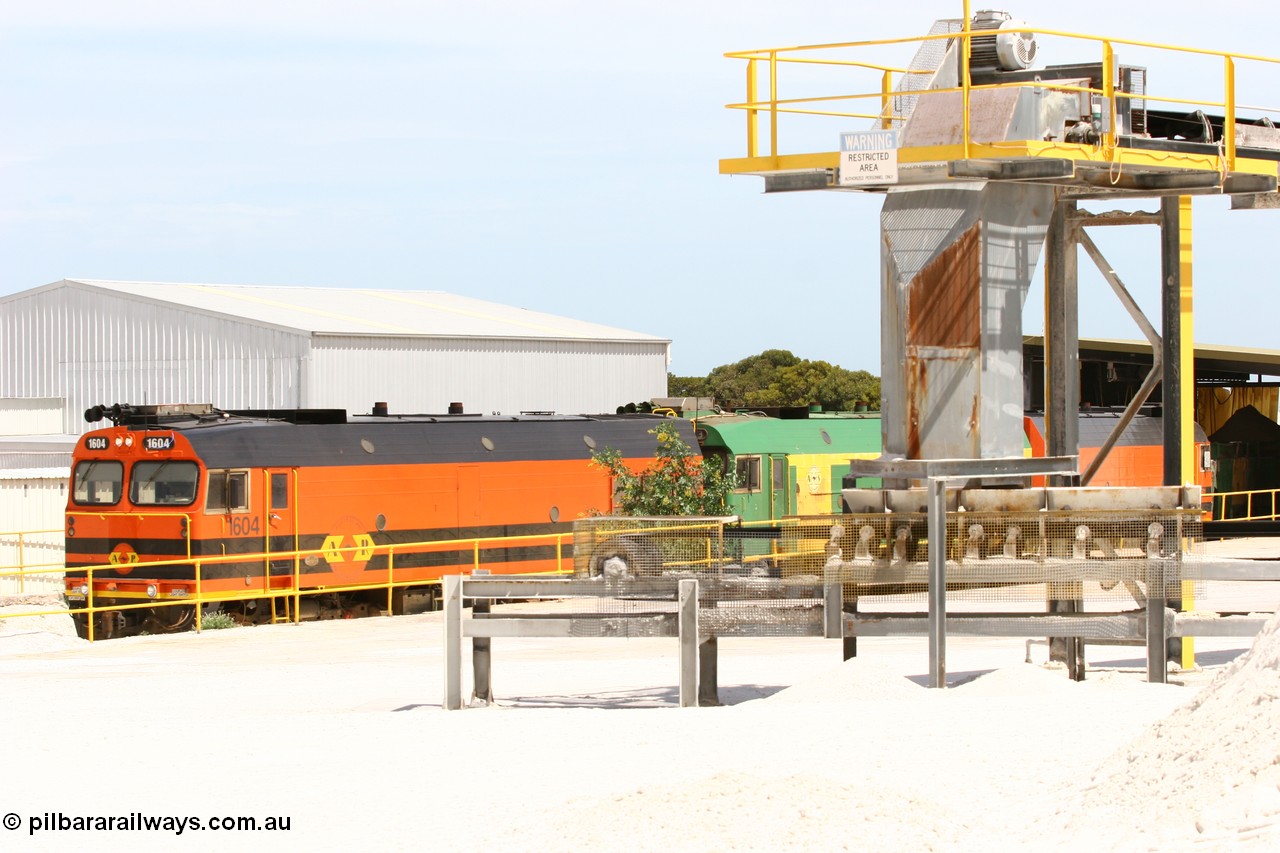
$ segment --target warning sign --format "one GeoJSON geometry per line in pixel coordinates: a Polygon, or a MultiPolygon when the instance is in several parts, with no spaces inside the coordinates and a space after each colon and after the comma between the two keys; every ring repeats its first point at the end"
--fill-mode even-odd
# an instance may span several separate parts
{"type": "Polygon", "coordinates": [[[879,185],[896,183],[898,179],[897,130],[879,130],[864,132],[849,132],[840,134],[840,158],[838,182],[840,186],[879,185]]]}

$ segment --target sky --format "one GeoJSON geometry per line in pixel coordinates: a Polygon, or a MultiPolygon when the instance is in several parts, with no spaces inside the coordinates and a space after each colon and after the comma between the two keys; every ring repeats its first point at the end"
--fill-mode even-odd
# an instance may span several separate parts
{"type": "MultiPolygon", "coordinates": [[[[872,8],[824,0],[668,2],[361,0],[187,0],[56,0],[20,5],[8,0],[0,21],[0,297],[66,278],[440,290],[670,338],[673,373],[691,377],[770,348],[879,374],[878,197],[851,193],[764,194],[761,178],[718,174],[718,161],[746,154],[745,117],[724,105],[745,99],[745,65],[727,51],[919,35],[937,18],[961,16],[964,3],[907,1],[872,8]]],[[[1270,248],[1280,211],[1232,211],[1223,197],[1194,201],[1196,342],[1280,349],[1271,312],[1270,248]]],[[[1280,11],[1262,3],[1218,2],[1209,28],[1203,3],[1166,2],[1158,15],[1121,7],[1082,16],[1070,5],[1029,2],[1008,11],[1038,27],[1270,56],[1280,11]]],[[[1094,238],[1149,316],[1159,320],[1159,242],[1154,227],[1099,232],[1094,238]]],[[[1221,59],[1197,66],[1182,56],[1119,46],[1119,59],[1147,65],[1149,93],[1210,97],[1220,89],[1221,59]]],[[[1081,336],[1137,339],[1142,335],[1082,254],[1081,336]]],[[[783,118],[781,151],[835,150],[839,131],[867,129],[864,120],[783,118]]],[[[1280,65],[1238,63],[1240,101],[1262,106],[1280,102],[1280,65]]],[[[1094,45],[1060,40],[1041,44],[1043,62],[1092,61],[1094,45]]],[[[831,80],[785,70],[782,97],[840,90],[831,80]]],[[[1024,332],[1044,330],[1038,274],[1025,310],[1024,332]]],[[[905,66],[913,47],[898,47],[877,58],[905,66]]]]}

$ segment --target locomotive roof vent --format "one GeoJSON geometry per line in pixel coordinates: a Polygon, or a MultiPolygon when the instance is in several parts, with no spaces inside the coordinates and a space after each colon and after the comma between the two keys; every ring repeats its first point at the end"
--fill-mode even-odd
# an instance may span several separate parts
{"type": "Polygon", "coordinates": [[[389,413],[388,403],[380,401],[373,404],[371,415],[375,416],[386,417],[389,413]]]}

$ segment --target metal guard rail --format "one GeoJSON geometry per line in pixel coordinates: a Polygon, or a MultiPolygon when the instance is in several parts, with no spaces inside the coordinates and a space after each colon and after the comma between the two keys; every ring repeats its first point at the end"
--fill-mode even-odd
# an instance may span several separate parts
{"type": "MultiPolygon", "coordinates": [[[[780,155],[778,116],[786,114],[879,120],[883,129],[891,129],[895,120],[889,103],[896,97],[960,92],[963,100],[963,158],[974,156],[970,122],[970,94],[975,90],[1021,86],[1087,93],[1103,98],[1114,117],[1119,98],[1224,109],[1224,124],[1219,167],[1225,173],[1237,168],[1235,122],[1237,109],[1280,115],[1280,108],[1241,104],[1236,100],[1236,64],[1243,61],[1280,65],[1280,58],[1220,51],[1080,33],[1019,24],[1018,31],[1097,43],[1101,53],[1103,88],[1097,89],[1055,84],[1051,81],[972,85],[969,76],[969,46],[974,37],[990,36],[991,30],[970,30],[969,2],[964,3],[964,30],[940,34],[727,52],[724,57],[746,61],[746,97],[743,102],[726,104],[729,109],[743,110],[747,113],[746,146],[748,159],[760,158],[758,124],[760,112],[769,114],[769,155],[775,162],[780,155]],[[1221,99],[1215,100],[1127,93],[1115,90],[1115,49],[1116,45],[1222,59],[1221,99]],[[961,85],[956,88],[894,91],[894,75],[933,74],[874,62],[832,57],[832,53],[949,39],[963,39],[961,85]],[[858,69],[879,73],[874,88],[843,94],[779,99],[779,71],[785,64],[837,68],[842,80],[858,69]],[[829,107],[833,103],[871,99],[879,101],[879,112],[840,111],[829,107]],[[768,99],[759,98],[759,65],[767,65],[768,99]]],[[[1115,121],[1111,121],[1098,146],[1054,143],[1053,147],[1063,152],[1073,149],[1094,149],[1089,158],[1119,163],[1122,157],[1115,121]]],[[[811,155],[807,155],[810,167],[818,165],[818,158],[811,155]]],[[[750,171],[746,169],[725,168],[723,160],[721,172],[750,171]]]]}

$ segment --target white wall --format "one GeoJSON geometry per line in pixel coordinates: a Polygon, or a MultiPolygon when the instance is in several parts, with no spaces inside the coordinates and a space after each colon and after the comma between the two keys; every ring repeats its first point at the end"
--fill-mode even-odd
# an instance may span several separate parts
{"type": "Polygon", "coordinates": [[[13,572],[21,564],[52,564],[61,568],[64,561],[64,514],[67,500],[66,487],[70,472],[65,469],[0,470],[0,595],[24,593],[62,592],[62,572],[19,578],[13,572]]]}
{"type": "Polygon", "coordinates": [[[63,432],[65,400],[59,397],[1,397],[0,402],[0,436],[21,436],[59,434],[63,432]]]}
{"type": "Polygon", "coordinates": [[[57,397],[66,399],[66,412],[56,432],[79,434],[92,427],[84,422],[83,411],[96,404],[210,403],[220,408],[291,408],[309,405],[302,397],[304,364],[311,345],[307,334],[206,314],[66,281],[5,299],[0,310],[0,397],[57,397]]]}
{"type": "Polygon", "coordinates": [[[523,411],[551,411],[562,414],[612,414],[620,404],[667,395],[667,343],[528,339],[402,338],[315,335],[308,380],[311,405],[366,413],[375,401],[386,401],[391,412],[444,413],[451,402],[462,402],[467,413],[515,415],[523,411]]]}

